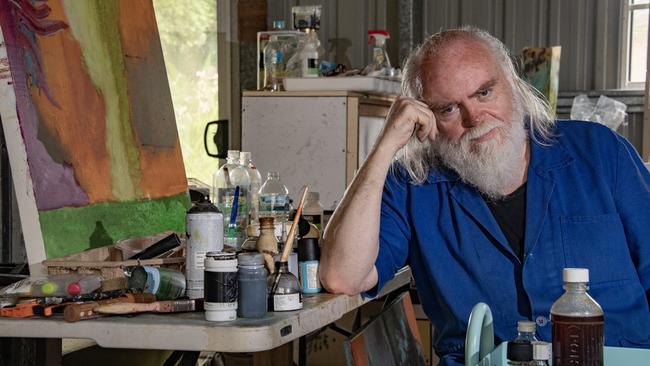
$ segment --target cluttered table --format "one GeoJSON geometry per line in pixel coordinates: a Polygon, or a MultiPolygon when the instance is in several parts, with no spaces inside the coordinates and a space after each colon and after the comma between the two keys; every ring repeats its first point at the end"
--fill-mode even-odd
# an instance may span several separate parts
{"type": "MultiPolygon", "coordinates": [[[[272,349],[287,343],[336,321],[345,314],[372,300],[363,298],[359,295],[354,296],[320,293],[305,296],[303,310],[287,312],[270,312],[261,319],[239,319],[230,322],[220,323],[205,321],[203,312],[168,314],[164,315],[144,314],[132,317],[117,316],[94,319],[71,323],[62,319],[33,317],[28,319],[0,318],[0,337],[51,338],[78,338],[93,339],[99,346],[111,348],[163,349],[174,350],[231,352],[254,352],[272,349]]],[[[385,285],[379,295],[381,297],[409,283],[411,276],[410,268],[405,267],[396,274],[394,279],[385,285]]]]}

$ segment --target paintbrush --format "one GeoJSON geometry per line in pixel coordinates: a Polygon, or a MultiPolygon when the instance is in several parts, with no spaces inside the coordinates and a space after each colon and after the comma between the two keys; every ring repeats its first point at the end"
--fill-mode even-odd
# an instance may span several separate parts
{"type": "Polygon", "coordinates": [[[235,188],[231,210],[230,220],[228,226],[228,231],[227,236],[231,238],[236,236],[237,218],[238,208],[238,204],[240,192],[240,187],[238,184],[235,188]]]}
{"type": "Polygon", "coordinates": [[[119,297],[111,299],[88,302],[69,304],[64,311],[64,319],[70,322],[74,322],[82,320],[92,319],[104,316],[104,314],[96,313],[95,308],[97,307],[114,303],[150,303],[156,301],[155,295],[148,293],[129,293],[119,297]]]}
{"type": "Polygon", "coordinates": [[[204,309],[202,300],[189,299],[184,300],[160,301],[148,303],[116,303],[105,305],[101,305],[95,308],[93,311],[104,314],[131,314],[145,312],[170,313],[181,312],[190,312],[204,309]]]}
{"type": "MultiPolygon", "coordinates": [[[[300,219],[306,196],[308,191],[308,187],[304,186],[299,204],[296,211],[294,218],[287,237],[280,260],[281,263],[286,263],[290,254],[292,247],[293,242],[295,238],[298,226],[299,219],[300,219]]],[[[280,277],[280,272],[276,271],[271,293],[274,293],[277,288],[280,277]]]]}

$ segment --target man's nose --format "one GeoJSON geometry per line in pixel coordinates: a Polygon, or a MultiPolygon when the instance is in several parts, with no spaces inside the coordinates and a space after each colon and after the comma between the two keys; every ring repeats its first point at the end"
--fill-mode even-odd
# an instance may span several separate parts
{"type": "Polygon", "coordinates": [[[461,109],[462,123],[463,127],[468,128],[474,127],[481,123],[481,119],[482,111],[479,107],[474,105],[470,103],[461,105],[461,109]]]}

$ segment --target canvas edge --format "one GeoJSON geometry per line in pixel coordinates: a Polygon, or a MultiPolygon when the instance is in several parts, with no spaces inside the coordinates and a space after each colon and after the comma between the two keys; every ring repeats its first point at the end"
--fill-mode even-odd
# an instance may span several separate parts
{"type": "MultiPolygon", "coordinates": [[[[15,92],[12,85],[12,79],[10,71],[0,73],[0,116],[3,126],[11,170],[13,183],[18,205],[29,269],[32,276],[44,275],[44,268],[41,263],[46,257],[43,238],[39,220],[39,215],[36,204],[31,176],[29,172],[25,143],[20,127],[17,113],[15,92]]],[[[0,30],[0,60],[8,60],[7,51],[1,27],[0,30]]]]}

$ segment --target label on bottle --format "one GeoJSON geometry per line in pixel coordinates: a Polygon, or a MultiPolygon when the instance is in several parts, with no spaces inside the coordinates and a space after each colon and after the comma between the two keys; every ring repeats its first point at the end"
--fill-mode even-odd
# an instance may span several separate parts
{"type": "Polygon", "coordinates": [[[320,292],[321,288],[320,282],[318,278],[318,273],[319,261],[314,260],[312,261],[308,261],[300,262],[300,276],[303,292],[310,293],[320,292]]]}
{"type": "Polygon", "coordinates": [[[303,211],[302,218],[304,219],[310,223],[310,224],[314,224],[320,231],[321,229],[321,217],[323,217],[319,214],[312,215],[310,214],[305,214],[303,211]]]}
{"type": "Polygon", "coordinates": [[[286,214],[289,212],[289,195],[281,194],[276,195],[274,194],[259,194],[259,207],[260,215],[270,212],[286,214]]]}
{"type": "Polygon", "coordinates": [[[273,295],[273,311],[286,311],[297,310],[302,309],[303,304],[302,303],[300,293],[296,293],[292,294],[279,294],[273,295]]]}
{"type": "Polygon", "coordinates": [[[204,251],[197,251],[195,254],[195,262],[194,268],[198,270],[203,270],[205,267],[204,263],[205,261],[206,253],[208,252],[204,251]]]}

